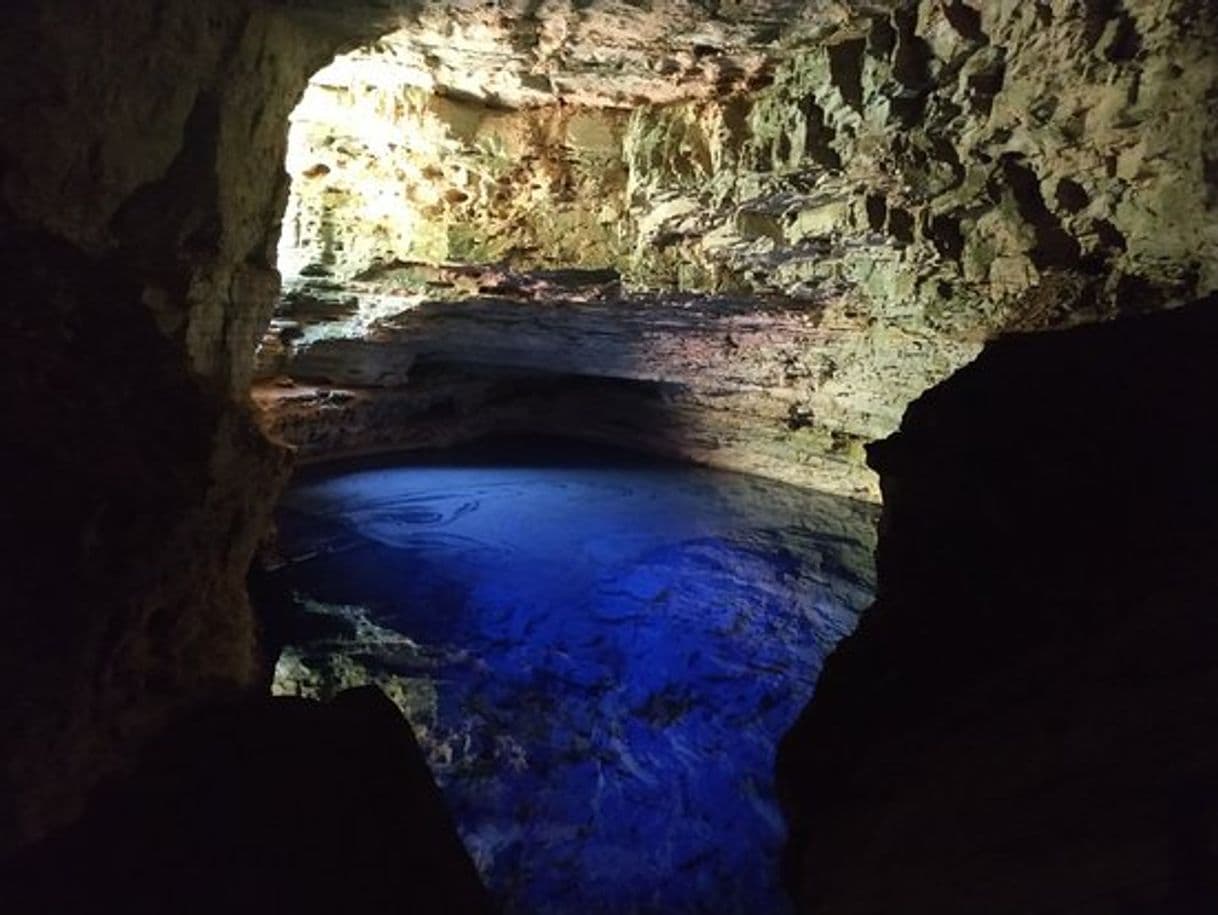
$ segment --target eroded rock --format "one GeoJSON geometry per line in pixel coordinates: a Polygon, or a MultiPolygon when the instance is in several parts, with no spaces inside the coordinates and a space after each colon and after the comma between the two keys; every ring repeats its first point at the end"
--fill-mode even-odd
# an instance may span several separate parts
{"type": "MultiPolygon", "coordinates": [[[[778,457],[724,461],[746,469],[804,465],[777,475],[837,490],[876,491],[854,443],[890,435],[910,400],[972,359],[984,341],[1017,330],[1054,329],[1177,304],[1218,288],[1213,179],[1204,151],[1216,142],[1214,24],[1200,4],[1181,0],[1153,11],[1050,3],[1003,8],[926,1],[865,9],[804,3],[793,17],[767,7],[750,23],[726,11],[696,27],[697,14],[682,5],[646,11],[593,6],[577,16],[555,5],[532,18],[511,7],[421,18],[318,75],[306,96],[342,115],[298,121],[292,169],[297,192],[282,262],[317,268],[344,281],[407,260],[492,262],[527,270],[547,266],[614,268],[632,293],[674,290],[698,295],[775,296],[811,304],[825,333],[791,341],[812,376],[764,384],[788,404],[808,440],[778,457]],[[637,52],[645,44],[662,53],[647,67],[637,52]],[[843,482],[842,456],[854,461],[853,482],[843,482]]],[[[743,451],[790,438],[781,412],[747,405],[743,451]]],[[[366,385],[367,347],[351,346],[346,355],[359,363],[342,383],[366,385]]],[[[685,367],[667,368],[658,353],[651,365],[667,381],[684,379],[685,367]]],[[[711,366],[703,366],[705,387],[732,386],[711,366]]],[[[332,372],[344,358],[326,344],[332,372]]],[[[663,306],[640,322],[668,320],[663,306]]],[[[723,438],[710,417],[705,439],[723,438]]],[[[622,298],[634,307],[663,297],[622,298]]],[[[392,333],[367,337],[396,347],[392,333]]],[[[703,460],[706,448],[677,451],[703,460]]]]}

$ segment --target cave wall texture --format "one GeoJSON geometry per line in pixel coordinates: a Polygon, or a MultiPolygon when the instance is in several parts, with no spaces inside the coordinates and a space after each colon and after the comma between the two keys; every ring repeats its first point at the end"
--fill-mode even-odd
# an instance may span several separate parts
{"type": "MultiPolygon", "coordinates": [[[[1218,140],[1214,17],[1203,3],[924,3],[796,4],[797,16],[757,4],[765,29],[685,24],[678,5],[609,13],[597,5],[569,20],[549,8],[532,20],[476,7],[411,25],[341,60],[312,81],[293,144],[294,201],[285,264],[324,267],[339,280],[419,258],[500,263],[515,269],[566,266],[617,269],[627,289],[780,300],[757,314],[759,323],[788,323],[802,313],[806,330],[788,351],[758,355],[745,345],[714,359],[693,359],[703,384],[689,384],[689,360],[666,361],[643,346],[625,377],[679,386],[680,434],[665,443],[668,453],[863,498],[878,498],[878,480],[866,467],[863,446],[895,431],[908,402],[973,358],[986,340],[1011,331],[1057,328],[1180,304],[1218,288],[1214,147],[1218,140]],[[672,20],[672,34],[657,33],[656,20],[672,20]]],[[[315,344],[308,314],[283,314],[304,337],[279,368],[284,375],[338,389],[262,398],[270,429],[311,456],[390,443],[377,417],[409,414],[409,381],[353,382],[332,343],[315,344]]],[[[375,345],[428,354],[427,335],[369,334],[361,324],[351,358],[375,345]]],[[[431,440],[426,431],[401,422],[393,446],[431,440]]],[[[481,395],[475,384],[447,401],[458,414],[481,395]]],[[[534,368],[560,372],[561,352],[547,365],[544,349],[534,345],[534,368]]],[[[435,322],[438,352],[461,342],[435,322]]],[[[730,350],[735,334],[727,325],[713,329],[730,350]]],[[[437,403],[437,391],[420,389],[417,405],[437,403]]],[[[366,293],[400,289],[399,276],[366,293]]],[[[536,414],[532,400],[515,413],[536,414]]]]}
{"type": "Polygon", "coordinates": [[[410,82],[420,75],[388,54],[360,48],[315,75],[293,117],[287,165],[293,184],[280,252],[280,269],[288,276],[319,268],[338,280],[361,276],[374,267],[398,263],[462,261],[478,263],[509,260],[518,266],[581,265],[606,266],[623,258],[626,169],[620,153],[628,113],[552,105],[537,109],[494,109],[481,102],[432,94],[410,82]]]}
{"type": "MultiPolygon", "coordinates": [[[[457,3],[469,18],[502,16],[512,37],[503,99],[533,91],[603,105],[595,86],[609,71],[626,87],[613,103],[637,109],[621,129],[627,239],[622,272],[640,283],[738,294],[777,293],[808,303],[831,338],[789,373],[800,423],[768,428],[774,438],[814,424],[828,447],[861,456],[861,445],[894,431],[907,402],[975,357],[985,341],[1006,333],[1071,325],[1173,307],[1218,289],[1216,30],[1212,6],[1195,0],[1143,3],[772,2],[721,5],[717,21],[696,4],[536,6],[536,16],[457,3]],[[558,69],[541,90],[531,69],[538,61],[558,69]]],[[[0,33],[0,234],[6,293],[0,369],[6,394],[7,578],[0,689],[5,711],[0,846],[13,846],[72,817],[92,784],[127,762],[142,739],[187,705],[258,682],[260,661],[243,579],[288,464],[285,452],[264,438],[247,404],[255,347],[279,296],[273,248],[287,195],[286,123],[310,76],[342,52],[408,24],[411,4],[288,0],[88,4],[69,0],[16,0],[0,33]]],[[[983,618],[1031,637],[1068,613],[1012,624],[1029,606],[995,558],[1028,548],[1027,539],[963,542],[958,527],[994,522],[1021,505],[1013,488],[995,505],[952,500],[926,517],[923,543],[951,532],[965,559],[887,560],[880,611],[831,667],[808,732],[843,745],[820,760],[788,754],[788,785],[849,776],[837,807],[792,788],[793,860],[809,874],[839,873],[833,886],[793,884],[809,906],[871,880],[829,848],[843,829],[898,836],[925,812],[925,798],[860,826],[846,806],[867,783],[853,753],[897,760],[871,743],[900,710],[857,690],[899,654],[879,622],[900,616],[903,635],[950,607],[903,658],[969,678],[954,662],[987,653],[953,649],[980,633],[957,594],[930,596],[934,578],[962,591],[983,574],[1013,585],[983,618]],[[819,844],[808,845],[807,810],[827,810],[819,844]],[[907,588],[918,613],[894,612],[894,588],[907,588]],[[929,635],[965,623],[953,641],[929,635]]],[[[1079,376],[1091,338],[1072,331],[999,350],[1024,366],[1061,347],[1053,386],[1028,386],[1027,425],[1001,422],[1002,386],[960,407],[943,394],[943,426],[957,433],[983,415],[1018,439],[988,438],[991,448],[1079,438],[1060,417],[1042,432],[1030,404],[1102,402],[1109,376],[1079,376]]],[[[965,479],[981,499],[994,475],[1019,477],[1025,466],[910,457],[904,464],[880,450],[893,532],[965,479]]],[[[1165,350],[1190,341],[1185,324],[1137,356],[1145,370],[1112,383],[1125,394],[1159,372],[1165,350]]],[[[1191,461],[1188,440],[1144,411],[1125,442],[1145,457],[1158,434],[1191,461]]],[[[1097,639],[1137,641],[1157,634],[1150,600],[1097,639]]],[[[1100,450],[1043,486],[1058,506],[1108,453],[1100,450]]],[[[457,89],[473,26],[438,42],[448,82],[457,89]]],[[[972,720],[1023,707],[997,685],[953,733],[967,742],[972,720]]],[[[1090,509],[1145,478],[1130,474],[1082,495],[1090,509]]],[[[965,803],[989,790],[985,766],[956,781],[965,803]]],[[[1154,657],[1193,658],[1183,622],[1154,657]]],[[[907,833],[859,861],[885,862],[923,840],[907,833]]],[[[1151,492],[1176,505],[1184,498],[1157,463],[1151,492]]],[[[1059,548],[1098,533],[1044,523],[1059,548]]],[[[1061,630],[1085,660],[1089,644],[1074,621],[1061,630]]],[[[1033,792],[1070,769],[1053,756],[1033,792]]],[[[1054,450],[1031,452],[1038,473],[1060,458],[1054,450]]],[[[1187,700],[1148,691],[1142,709],[1187,700]]],[[[939,731],[896,731],[911,741],[935,741],[939,731]]],[[[1054,670],[1089,671],[1053,655],[1054,670]]],[[[1040,691],[1032,707],[1046,709],[1055,695],[1040,691]]],[[[1081,754],[1079,773],[1102,761],[1081,754]]]]}

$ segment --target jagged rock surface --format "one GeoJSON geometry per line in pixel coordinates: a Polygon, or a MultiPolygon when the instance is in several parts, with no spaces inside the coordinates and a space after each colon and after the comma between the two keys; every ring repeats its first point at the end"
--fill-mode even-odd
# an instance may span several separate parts
{"type": "Polygon", "coordinates": [[[342,691],[324,703],[282,698],[220,703],[193,712],[152,743],[132,777],[107,784],[80,823],[0,864],[0,884],[7,911],[68,915],[120,911],[137,915],[175,912],[205,915],[219,911],[245,913],[284,910],[310,915],[346,910],[377,915],[397,912],[478,914],[494,912],[410,727],[391,702],[374,687],[342,691]]]}
{"type": "MultiPolygon", "coordinates": [[[[719,452],[722,463],[845,491],[877,491],[856,444],[890,435],[909,401],[973,358],[984,340],[1015,330],[1058,328],[1181,303],[1218,287],[1218,192],[1210,149],[1218,140],[1216,25],[1201,2],[1142,5],[1055,3],[971,6],[926,1],[864,8],[810,4],[786,22],[776,6],[758,11],[759,19],[693,27],[686,7],[645,12],[594,6],[586,15],[521,17],[518,10],[466,10],[446,25],[427,16],[322,73],[309,90],[320,112],[347,105],[335,128],[322,116],[296,131],[293,222],[282,260],[345,279],[410,259],[502,260],[515,266],[613,267],[631,290],[782,296],[807,302],[833,332],[813,340],[815,373],[789,379],[781,396],[791,411],[742,409],[742,441],[719,452]],[[662,51],[649,68],[637,50],[648,41],[662,51]],[[671,38],[655,35],[657,16],[674,24],[671,38]],[[793,416],[802,431],[794,440],[783,425],[793,416]],[[740,459],[753,441],[768,453],[740,459]]],[[[307,416],[297,398],[291,423],[273,414],[272,423],[316,451],[322,438],[303,429],[307,416]]],[[[725,438],[710,416],[705,441],[725,438]]],[[[705,460],[707,448],[690,448],[685,455],[705,460]]],[[[407,390],[385,395],[402,405],[407,390]]]]}
{"type": "MultiPolygon", "coordinates": [[[[286,196],[286,120],[310,78],[342,49],[359,46],[417,19],[421,4],[406,0],[359,4],[304,0],[81,4],[75,0],[17,0],[6,7],[1,49],[0,223],[7,294],[0,373],[7,400],[5,467],[17,493],[7,501],[7,524],[16,542],[5,555],[9,593],[0,686],[5,708],[0,750],[5,763],[0,803],[0,848],[42,833],[73,815],[91,784],[129,761],[136,746],[167,719],[201,698],[259,681],[254,628],[242,580],[285,471],[284,458],[251,423],[246,403],[254,350],[279,294],[272,250],[286,196]]],[[[697,5],[672,4],[651,13],[652,32],[629,34],[631,66],[646,72],[654,35],[693,55],[706,16],[697,5]]],[[[582,40],[592,77],[602,50],[625,40],[593,11],[533,4],[536,22],[578,21],[591,27],[582,40]]],[[[773,2],[722,16],[740,49],[790,15],[793,4],[773,2]]],[[[529,3],[503,8],[518,23],[529,3]]]]}
{"type": "MultiPolygon", "coordinates": [[[[23,841],[69,818],[97,779],[128,762],[144,736],[197,700],[258,681],[254,628],[242,579],[284,472],[283,456],[257,432],[245,405],[257,341],[278,295],[272,248],[287,189],[281,171],[288,114],[313,74],[337,53],[412,23],[416,3],[297,0],[82,4],[73,0],[15,0],[0,31],[0,237],[6,286],[0,375],[6,395],[7,564],[0,693],[4,698],[0,847],[23,841]]],[[[649,12],[605,2],[506,6],[468,15],[502,17],[527,80],[541,48],[591,86],[613,71],[638,77],[614,101],[665,103],[632,116],[623,136],[630,246],[623,272],[639,282],[739,293],[771,289],[829,299],[863,330],[839,342],[828,400],[850,416],[878,415],[869,436],[891,429],[905,402],[875,376],[925,387],[970,359],[982,339],[1011,328],[1053,326],[1175,304],[1215,286],[1214,39],[1211,7],[1203,2],[990,4],[775,2],[721,5],[712,19],[699,4],[653,4],[649,12]],[[540,24],[562,21],[571,41],[540,42],[540,24]],[[773,67],[746,63],[758,51],[773,67]]],[[[1189,644],[1169,644],[1159,656],[1190,659],[1189,644]]],[[[1067,372],[1046,402],[1075,385],[1067,372]]],[[[1025,607],[1004,605],[1000,612],[1017,621],[1025,607]]],[[[1148,420],[1141,442],[1165,428],[1148,420]]]]}

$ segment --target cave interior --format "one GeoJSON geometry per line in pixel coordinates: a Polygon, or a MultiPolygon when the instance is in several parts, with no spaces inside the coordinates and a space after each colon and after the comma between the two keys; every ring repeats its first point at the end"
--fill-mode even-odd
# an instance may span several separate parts
{"type": "Polygon", "coordinates": [[[808,913],[1211,913],[1218,903],[1218,214],[1218,14],[1209,0],[989,2],[985,0],[542,0],[162,0],[13,0],[0,35],[0,229],[8,583],[0,666],[0,896],[12,912],[202,911],[808,913]]]}

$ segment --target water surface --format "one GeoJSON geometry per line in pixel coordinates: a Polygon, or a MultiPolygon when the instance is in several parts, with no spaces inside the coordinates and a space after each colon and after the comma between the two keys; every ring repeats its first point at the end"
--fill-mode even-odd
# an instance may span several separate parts
{"type": "Polygon", "coordinates": [[[279,513],[282,567],[268,578],[272,590],[292,597],[298,618],[277,670],[276,691],[319,696],[361,682],[378,682],[409,715],[480,872],[509,912],[563,915],[602,913],[781,913],[788,910],[775,873],[784,829],[773,795],[772,776],[776,743],[811,694],[825,654],[854,624],[872,591],[873,508],[755,478],[646,460],[605,449],[548,442],[483,445],[381,465],[313,472],[289,489],[279,513]]]}

